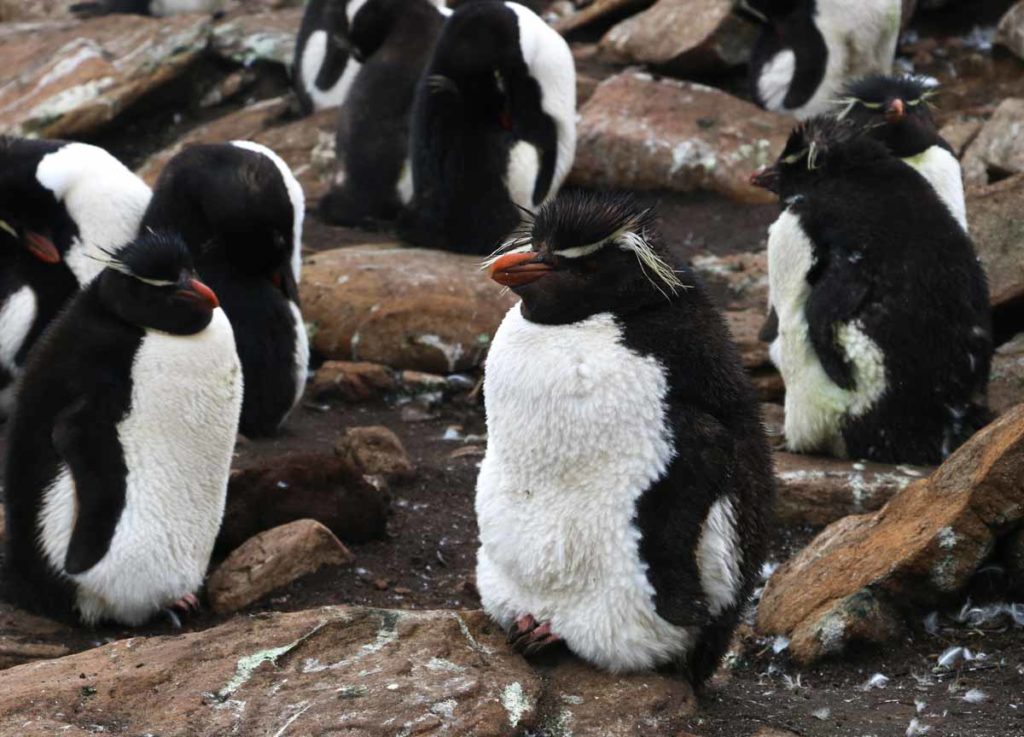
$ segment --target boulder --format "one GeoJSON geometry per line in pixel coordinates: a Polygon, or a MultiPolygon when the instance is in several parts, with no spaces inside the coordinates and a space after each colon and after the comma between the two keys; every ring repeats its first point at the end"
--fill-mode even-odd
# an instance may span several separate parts
{"type": "Polygon", "coordinates": [[[1020,216],[1020,204],[1024,199],[1024,174],[970,192],[967,201],[967,214],[973,241],[988,278],[991,302],[997,309],[1011,304],[1024,298],[1024,220],[1020,216]]]}
{"type": "Polygon", "coordinates": [[[286,161],[302,185],[309,203],[322,197],[329,188],[334,168],[334,142],[337,110],[326,110],[298,120],[285,120],[289,102],[284,98],[275,98],[254,104],[195,128],[171,146],[152,155],[138,169],[139,176],[152,185],[167,162],[187,145],[197,143],[221,143],[234,140],[250,140],[268,146],[286,161]]]}
{"type": "Polygon", "coordinates": [[[340,400],[348,402],[362,402],[395,391],[397,384],[394,374],[390,368],[376,363],[340,361],[325,361],[315,373],[311,384],[307,390],[307,395],[316,401],[333,400],[340,400]]]}
{"type": "Polygon", "coordinates": [[[481,364],[495,330],[516,297],[497,286],[480,270],[480,258],[432,250],[382,246],[364,246],[324,251],[307,260],[300,287],[304,318],[314,325],[312,342],[315,350],[329,359],[376,362],[398,369],[409,369],[442,374],[471,369],[481,364]]]}
{"type": "Polygon", "coordinates": [[[763,633],[789,636],[791,654],[804,664],[842,652],[854,643],[878,643],[892,639],[900,630],[904,613],[914,613],[958,598],[978,567],[988,558],[1000,538],[1015,530],[1024,517],[1024,405],[1015,409],[975,435],[928,478],[909,485],[876,513],[843,518],[829,527],[769,579],[759,606],[757,624],[763,633]]]}
{"type": "Polygon", "coordinates": [[[771,202],[775,196],[750,184],[750,173],[777,157],[792,126],[792,121],[717,90],[700,84],[661,79],[636,71],[626,71],[601,83],[579,113],[577,157],[569,182],[584,187],[683,191],[710,190],[744,202],[771,202]]]}
{"type": "Polygon", "coordinates": [[[659,0],[652,7],[617,24],[605,34],[600,43],[601,50],[606,57],[617,63],[649,64],[667,73],[680,76],[720,72],[747,62],[759,30],[755,24],[733,12],[734,0],[659,0]]]}
{"type": "Polygon", "coordinates": [[[184,635],[122,640],[75,655],[0,672],[0,733],[29,737],[94,734],[100,728],[120,734],[158,734],[162,737],[213,737],[221,735],[305,735],[334,733],[365,737],[440,734],[503,737],[526,734],[574,735],[675,735],[697,704],[684,681],[654,673],[620,676],[605,674],[566,657],[538,672],[506,646],[504,635],[481,612],[384,610],[353,607],[329,607],[305,611],[237,617],[218,627],[184,635]]]}
{"type": "Polygon", "coordinates": [[[302,21],[303,9],[299,7],[275,12],[265,12],[232,16],[218,23],[213,27],[212,50],[227,60],[247,66],[260,62],[266,62],[288,67],[292,64],[298,31],[302,21]]]}
{"type": "Polygon", "coordinates": [[[60,138],[82,137],[111,122],[135,101],[177,78],[207,50],[212,22],[208,18],[192,15],[158,20],[139,16],[111,15],[72,25],[43,26],[30,32],[0,37],[0,133],[24,136],[60,138]]]}
{"type": "Polygon", "coordinates": [[[711,254],[703,254],[692,259],[692,268],[703,280],[716,304],[724,309],[736,311],[751,310],[760,310],[762,319],[767,316],[768,282],[767,251],[763,250],[758,252],[729,254],[722,256],[711,254]]]}
{"type": "Polygon", "coordinates": [[[335,448],[337,454],[347,463],[358,469],[366,476],[381,476],[390,481],[409,481],[415,477],[416,471],[401,441],[395,433],[383,426],[350,427],[337,442],[335,448]]]}
{"type": "Polygon", "coordinates": [[[1024,403],[1024,332],[996,349],[992,363],[988,395],[990,408],[998,414],[1003,414],[1019,404],[1024,403]]]}
{"type": "Polygon", "coordinates": [[[1024,0],[1020,0],[1007,11],[1000,21],[996,33],[995,42],[1007,48],[1019,57],[1024,59],[1024,0]]]}
{"type": "Polygon", "coordinates": [[[944,124],[939,132],[941,137],[949,143],[957,157],[961,157],[969,145],[974,141],[984,124],[985,120],[972,116],[957,116],[944,124]]]}
{"type": "Polygon", "coordinates": [[[347,543],[360,543],[384,537],[390,504],[388,493],[366,479],[360,470],[333,454],[310,453],[281,456],[264,456],[256,465],[232,472],[229,482],[225,513],[217,543],[218,550],[228,552],[260,532],[301,519],[315,519],[347,543]]]}
{"type": "Polygon", "coordinates": [[[248,540],[230,554],[211,574],[206,585],[207,599],[217,614],[228,614],[244,608],[292,582],[325,566],[338,566],[352,563],[356,558],[335,536],[330,530],[314,520],[303,519],[265,531],[248,540]]]}
{"type": "Polygon", "coordinates": [[[1006,98],[1000,103],[991,117],[984,125],[963,155],[962,165],[965,182],[968,186],[978,186],[1012,174],[1024,172],[1024,136],[1021,131],[1024,126],[1024,98],[1006,98]]]}
{"type": "Polygon", "coordinates": [[[806,525],[821,527],[849,515],[874,511],[880,508],[894,495],[928,474],[931,469],[848,461],[824,457],[777,452],[774,457],[777,486],[776,515],[780,525],[806,525]]]}
{"type": "Polygon", "coordinates": [[[654,1],[652,0],[596,0],[582,7],[575,8],[573,12],[558,18],[552,23],[553,27],[563,35],[567,35],[596,23],[613,17],[617,17],[648,6],[654,1]]]}

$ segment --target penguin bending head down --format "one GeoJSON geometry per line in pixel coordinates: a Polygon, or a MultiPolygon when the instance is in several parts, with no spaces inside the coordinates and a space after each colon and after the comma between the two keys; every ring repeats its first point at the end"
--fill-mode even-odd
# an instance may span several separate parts
{"type": "Polygon", "coordinates": [[[888,463],[938,464],[987,421],[986,390],[993,345],[987,284],[970,240],[933,188],[913,169],[852,123],[832,118],[814,118],[794,130],[777,164],[761,176],[773,180],[786,208],[768,231],[769,300],[778,317],[778,337],[772,346],[772,358],[786,383],[785,432],[789,449],[888,463]]]}
{"type": "Polygon", "coordinates": [[[336,143],[339,168],[332,190],[320,201],[319,212],[326,222],[346,225],[372,224],[378,220],[394,220],[413,197],[413,181],[408,152],[410,119],[416,87],[440,33],[447,13],[428,0],[353,0],[348,4],[350,52],[362,64],[340,112],[336,143]]]}
{"type": "Polygon", "coordinates": [[[542,207],[529,235],[489,263],[492,278],[514,290],[523,300],[509,311],[494,338],[486,363],[485,392],[489,443],[477,483],[476,510],[480,531],[477,580],[485,610],[509,632],[510,640],[527,655],[560,640],[581,658],[614,673],[666,666],[681,668],[698,687],[715,671],[763,561],[774,487],[771,461],[752,390],[723,321],[689,270],[674,271],[666,262],[650,214],[627,197],[572,194],[542,207]]]}
{"type": "Polygon", "coordinates": [[[142,223],[145,229],[180,233],[191,251],[201,278],[216,292],[232,325],[245,378],[245,395],[241,419],[241,432],[250,437],[274,435],[301,398],[305,385],[309,356],[308,338],[299,305],[298,287],[301,264],[301,240],[305,206],[302,188],[284,161],[268,148],[254,143],[240,141],[227,144],[194,145],[185,149],[169,162],[156,183],[153,199],[142,223]]]}
{"type": "Polygon", "coordinates": [[[902,159],[916,170],[929,182],[963,228],[967,231],[966,210],[961,166],[951,146],[940,135],[928,101],[937,91],[927,78],[912,76],[895,76],[873,75],[850,83],[846,88],[844,98],[846,107],[839,116],[849,120],[885,145],[896,156],[902,159]]]}
{"type": "Polygon", "coordinates": [[[97,0],[71,5],[70,11],[80,17],[92,17],[110,14],[130,14],[163,17],[191,13],[203,13],[215,15],[223,12],[224,0],[97,0]]]}
{"type": "Polygon", "coordinates": [[[20,604],[56,617],[78,616],[87,625],[106,620],[137,626],[174,602],[191,603],[203,580],[221,521],[241,402],[241,372],[229,323],[212,291],[197,279],[186,245],[175,236],[148,233],[108,259],[109,267],[70,303],[30,356],[8,437],[5,490],[6,522],[6,575],[20,604]]]}
{"type": "Polygon", "coordinates": [[[301,110],[305,114],[340,106],[344,103],[361,64],[351,56],[348,37],[349,23],[346,9],[349,4],[348,0],[310,0],[306,6],[297,40],[293,64],[294,86],[301,110]]]}
{"type": "Polygon", "coordinates": [[[890,71],[895,55],[901,20],[902,0],[744,0],[739,7],[761,22],[762,30],[753,50],[749,69],[753,97],[758,104],[768,110],[789,113],[801,119],[825,112],[832,107],[848,79],[871,74],[885,74],[890,71]]]}
{"type": "Polygon", "coordinates": [[[102,260],[135,237],[152,193],[145,183],[105,150],[91,145],[50,140],[33,140],[1,137],[0,142],[0,415],[5,416],[13,406],[13,393],[30,348],[78,288],[87,284],[102,270],[102,260]]]}
{"type": "Polygon", "coordinates": [[[575,70],[573,58],[566,41],[537,15],[518,3],[481,0],[461,5],[447,21],[416,94],[410,143],[414,197],[399,227],[403,237],[416,245],[479,254],[489,253],[519,225],[524,210],[531,212],[557,193],[575,157],[575,70]]]}

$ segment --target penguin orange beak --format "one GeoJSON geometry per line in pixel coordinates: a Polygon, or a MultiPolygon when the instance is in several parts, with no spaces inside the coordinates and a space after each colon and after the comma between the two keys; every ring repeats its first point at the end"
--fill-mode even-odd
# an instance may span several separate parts
{"type": "Polygon", "coordinates": [[[779,192],[779,171],[777,166],[766,166],[759,169],[750,176],[750,184],[757,187],[765,189],[776,194],[779,192]]]}
{"type": "Polygon", "coordinates": [[[189,298],[199,301],[207,305],[211,310],[219,307],[219,301],[213,290],[199,280],[193,279],[188,282],[188,289],[183,291],[183,295],[188,295],[189,298]]]}
{"type": "Polygon", "coordinates": [[[26,231],[24,237],[25,243],[31,253],[37,258],[47,264],[55,264],[61,262],[61,256],[58,250],[51,240],[45,236],[33,231],[26,231]]]}
{"type": "Polygon", "coordinates": [[[905,107],[904,102],[898,98],[891,101],[886,109],[885,116],[887,122],[892,123],[900,121],[905,116],[905,107]]]}
{"type": "Polygon", "coordinates": [[[510,287],[522,286],[537,280],[553,270],[551,265],[542,261],[540,256],[532,251],[524,253],[512,253],[501,256],[490,265],[489,272],[490,278],[500,284],[510,287]]]}

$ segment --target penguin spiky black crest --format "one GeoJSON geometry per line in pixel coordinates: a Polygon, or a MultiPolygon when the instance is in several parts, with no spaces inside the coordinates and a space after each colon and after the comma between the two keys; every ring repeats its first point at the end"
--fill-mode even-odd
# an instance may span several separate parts
{"type": "Polygon", "coordinates": [[[797,126],[791,133],[779,160],[781,165],[796,166],[803,164],[802,168],[813,171],[820,168],[828,161],[830,154],[841,149],[855,139],[860,132],[856,126],[846,120],[829,115],[822,115],[811,118],[797,126]]]}
{"type": "Polygon", "coordinates": [[[151,231],[142,235],[115,255],[111,254],[110,267],[144,282],[159,285],[168,285],[176,283],[183,271],[190,272],[194,271],[194,265],[189,249],[181,237],[175,234],[151,231]]]}
{"type": "Polygon", "coordinates": [[[842,101],[850,105],[858,103],[871,107],[880,108],[888,99],[897,98],[902,99],[907,105],[914,106],[922,104],[927,105],[929,100],[939,93],[934,80],[920,75],[871,75],[851,81],[845,88],[842,101]]]}

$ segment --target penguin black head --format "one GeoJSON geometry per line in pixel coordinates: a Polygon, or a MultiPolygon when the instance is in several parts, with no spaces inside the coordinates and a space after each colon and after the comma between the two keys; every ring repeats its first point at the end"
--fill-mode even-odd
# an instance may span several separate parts
{"type": "Polygon", "coordinates": [[[5,248],[11,247],[24,249],[41,261],[52,264],[60,261],[63,255],[55,242],[55,232],[71,226],[70,218],[55,192],[43,185],[37,175],[40,163],[45,157],[56,152],[68,144],[61,141],[45,141],[0,137],[0,244],[5,248]]]}
{"type": "Polygon", "coordinates": [[[219,306],[218,299],[211,289],[198,280],[191,255],[183,240],[177,235],[148,232],[109,258],[108,266],[96,281],[100,302],[122,320],[142,328],[153,329],[177,335],[192,335],[202,330],[211,322],[213,310],[219,306]]]}
{"type": "Polygon", "coordinates": [[[928,100],[935,95],[935,88],[927,78],[909,75],[899,76],[873,75],[851,82],[846,88],[843,100],[847,106],[840,115],[885,144],[897,156],[904,158],[919,154],[935,144],[950,148],[939,134],[928,100]]]}
{"type": "Polygon", "coordinates": [[[660,245],[651,210],[643,208],[630,195],[568,193],[543,206],[536,216],[528,233],[510,243],[505,252],[489,260],[488,267],[491,278],[510,288],[522,298],[522,313],[529,321],[546,324],[564,324],[576,322],[601,312],[625,314],[673,297],[684,286],[666,259],[660,245]]]}

